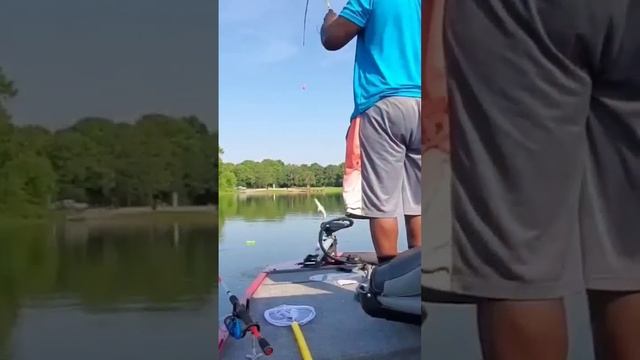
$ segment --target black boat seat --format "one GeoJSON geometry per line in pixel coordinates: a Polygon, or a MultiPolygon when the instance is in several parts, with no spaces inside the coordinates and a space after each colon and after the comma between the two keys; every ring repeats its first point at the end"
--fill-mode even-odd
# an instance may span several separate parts
{"type": "Polygon", "coordinates": [[[377,294],[382,294],[384,290],[384,286],[387,281],[398,278],[416,269],[421,268],[421,247],[417,247],[403,252],[389,262],[379,266],[375,270],[372,275],[371,283],[372,291],[377,294]]]}
{"type": "Polygon", "coordinates": [[[420,300],[421,290],[420,284],[421,270],[421,248],[417,247],[406,251],[400,254],[392,260],[388,262],[373,268],[369,281],[368,286],[358,286],[358,296],[362,307],[365,312],[373,317],[419,325],[423,322],[426,316],[426,310],[420,300]]]}

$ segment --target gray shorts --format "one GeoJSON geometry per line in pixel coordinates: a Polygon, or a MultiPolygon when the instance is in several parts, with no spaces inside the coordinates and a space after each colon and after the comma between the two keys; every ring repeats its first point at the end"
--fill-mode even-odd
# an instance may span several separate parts
{"type": "Polygon", "coordinates": [[[352,119],[347,136],[347,145],[343,191],[347,214],[355,217],[378,218],[385,218],[403,215],[419,215],[421,211],[421,145],[420,130],[421,100],[416,98],[390,97],[380,101],[364,113],[352,119]]]}
{"type": "Polygon", "coordinates": [[[518,1],[514,0],[447,0],[444,18],[444,42],[449,100],[451,155],[434,148],[425,154],[424,174],[432,173],[433,179],[425,178],[423,286],[459,294],[491,298],[522,299],[556,298],[583,289],[622,291],[640,290],[640,24],[640,6],[633,0],[518,1]]]}

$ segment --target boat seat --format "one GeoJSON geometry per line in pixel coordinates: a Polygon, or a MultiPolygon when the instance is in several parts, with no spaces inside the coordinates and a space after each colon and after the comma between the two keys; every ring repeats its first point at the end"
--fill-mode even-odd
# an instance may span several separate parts
{"type": "Polygon", "coordinates": [[[406,251],[400,254],[392,260],[376,267],[372,270],[368,286],[360,286],[358,296],[363,309],[368,314],[373,317],[418,325],[422,323],[426,315],[420,300],[421,290],[420,282],[421,276],[421,248],[417,247],[406,251]]]}
{"type": "MultiPolygon", "coordinates": [[[[384,292],[386,283],[391,280],[397,279],[416,271],[421,268],[421,247],[417,247],[403,252],[387,263],[376,267],[376,268],[372,275],[371,283],[372,291],[377,294],[381,294],[384,292]]],[[[418,282],[415,286],[419,286],[418,282]]]]}

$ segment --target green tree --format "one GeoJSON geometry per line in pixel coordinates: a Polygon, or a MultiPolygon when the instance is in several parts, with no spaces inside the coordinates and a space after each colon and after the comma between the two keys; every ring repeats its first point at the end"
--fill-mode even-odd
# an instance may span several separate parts
{"type": "Polygon", "coordinates": [[[9,144],[13,128],[10,121],[11,119],[10,115],[7,109],[7,102],[18,94],[18,90],[14,85],[13,81],[9,80],[5,75],[2,68],[0,66],[0,169],[6,161],[8,161],[10,154],[9,144]]]}
{"type": "Polygon", "coordinates": [[[254,188],[257,186],[256,171],[257,167],[257,163],[253,161],[244,161],[236,166],[235,165],[233,169],[239,186],[243,186],[249,188],[254,188]]]}
{"type": "Polygon", "coordinates": [[[342,186],[343,170],[345,164],[322,166],[316,163],[299,165],[290,164],[286,164],[280,160],[265,159],[260,162],[247,160],[237,164],[226,163],[222,168],[229,169],[235,176],[237,185],[249,188],[262,188],[273,185],[280,187],[304,187],[311,186],[338,187],[342,186]]]}
{"type": "Polygon", "coordinates": [[[316,163],[314,163],[309,166],[309,170],[313,175],[313,185],[318,186],[327,186],[325,179],[324,168],[320,165],[316,163]]]}
{"type": "Polygon", "coordinates": [[[89,138],[76,131],[67,129],[56,133],[51,148],[50,159],[58,178],[58,199],[70,199],[81,202],[91,202],[98,198],[102,199],[107,192],[113,187],[114,175],[108,166],[109,160],[105,158],[99,146],[89,138]]]}
{"type": "MultiPolygon", "coordinates": [[[[57,200],[71,199],[97,206],[117,205],[155,205],[159,201],[170,202],[174,194],[178,194],[181,204],[209,204],[217,202],[218,184],[217,135],[195,116],[173,117],[161,114],[145,114],[133,123],[118,123],[106,118],[96,117],[81,118],[69,127],[52,132],[37,126],[15,126],[11,124],[7,106],[8,101],[19,93],[13,84],[0,69],[0,168],[2,191],[0,207],[4,209],[15,209],[18,205],[32,207],[38,204],[44,206],[39,188],[53,193],[46,194],[46,199],[57,200]],[[31,167],[41,167],[41,173],[36,172],[31,167]],[[51,187],[43,184],[49,184],[52,178],[54,183],[51,187]]],[[[227,173],[224,184],[231,184],[233,179],[227,173]]]]}
{"type": "Polygon", "coordinates": [[[32,153],[39,156],[47,157],[51,149],[51,146],[53,142],[53,134],[48,130],[40,126],[28,125],[26,126],[18,127],[14,127],[8,146],[9,146],[10,157],[13,158],[25,153],[32,153]]]}
{"type": "Polygon", "coordinates": [[[233,171],[233,165],[224,163],[222,160],[223,149],[219,147],[219,163],[220,169],[219,188],[221,192],[229,192],[233,191],[236,187],[236,179],[235,175],[233,171]]]}
{"type": "Polygon", "coordinates": [[[9,212],[13,215],[24,217],[35,216],[41,216],[48,206],[50,200],[55,188],[55,174],[49,160],[40,156],[30,154],[26,154],[11,160],[0,170],[0,203],[4,208],[5,213],[9,212]]]}
{"type": "Polygon", "coordinates": [[[10,123],[11,118],[7,108],[7,102],[19,93],[13,82],[8,79],[0,67],[0,212],[5,214],[9,213],[20,217],[40,216],[48,207],[51,197],[55,190],[55,182],[56,176],[49,161],[45,156],[50,139],[50,133],[43,128],[33,127],[16,128],[10,123]]]}

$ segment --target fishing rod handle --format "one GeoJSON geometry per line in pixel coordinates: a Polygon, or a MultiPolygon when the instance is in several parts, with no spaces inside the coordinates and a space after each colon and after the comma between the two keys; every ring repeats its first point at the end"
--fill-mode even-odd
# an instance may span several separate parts
{"type": "Polygon", "coordinates": [[[273,348],[267,340],[263,337],[259,337],[258,339],[258,343],[261,349],[265,355],[270,356],[273,352],[273,348]]]}
{"type": "Polygon", "coordinates": [[[273,348],[267,340],[262,336],[258,327],[254,325],[252,325],[249,329],[249,330],[254,337],[258,340],[258,343],[261,349],[265,355],[270,356],[273,352],[273,348]]]}
{"type": "Polygon", "coordinates": [[[239,305],[239,300],[236,296],[232,294],[229,298],[230,303],[235,307],[235,306],[239,305]]]}

